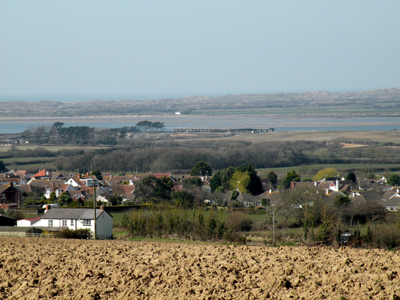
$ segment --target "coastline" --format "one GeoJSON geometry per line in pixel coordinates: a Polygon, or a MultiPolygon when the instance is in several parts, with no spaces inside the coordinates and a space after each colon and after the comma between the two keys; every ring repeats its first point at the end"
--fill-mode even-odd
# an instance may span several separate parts
{"type": "Polygon", "coordinates": [[[0,118],[0,133],[20,133],[31,127],[36,127],[41,126],[50,127],[56,122],[63,122],[65,127],[76,126],[86,126],[98,128],[117,128],[134,126],[141,121],[161,122],[165,124],[165,130],[170,132],[174,128],[219,128],[223,129],[244,128],[256,128],[260,129],[271,128],[275,128],[275,131],[339,131],[344,130],[367,131],[400,131],[400,116],[389,118],[386,116],[333,116],[325,117],[320,115],[314,116],[297,116],[293,115],[287,116],[242,116],[178,115],[142,115],[114,116],[111,115],[107,116],[49,117],[14,117],[0,118]]]}

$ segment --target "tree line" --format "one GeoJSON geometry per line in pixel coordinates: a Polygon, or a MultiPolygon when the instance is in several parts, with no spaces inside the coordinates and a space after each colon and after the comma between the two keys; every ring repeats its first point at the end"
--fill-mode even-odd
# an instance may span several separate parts
{"type": "Polygon", "coordinates": [[[98,128],[86,126],[74,126],[64,127],[64,122],[56,122],[51,126],[46,126],[30,127],[21,134],[21,138],[27,139],[30,143],[45,144],[69,144],[73,143],[85,145],[116,145],[124,139],[128,133],[135,133],[143,131],[163,131],[166,125],[162,122],[141,121],[134,126],[126,126],[119,128],[100,129],[98,128]]]}
{"type": "MultiPolygon", "coordinates": [[[[54,162],[54,166],[57,170],[72,171],[78,169],[85,171],[89,171],[93,169],[100,169],[105,171],[124,172],[166,172],[170,171],[186,173],[193,167],[196,162],[203,161],[209,165],[215,170],[220,170],[230,167],[237,167],[249,164],[257,169],[266,168],[300,166],[302,173],[314,173],[315,165],[330,164],[365,164],[378,163],[391,165],[400,164],[400,158],[397,153],[398,149],[392,146],[374,145],[361,148],[343,148],[339,141],[329,142],[305,141],[252,143],[247,141],[217,140],[204,141],[196,140],[154,140],[142,138],[138,139],[127,140],[122,144],[115,145],[106,150],[90,151],[81,149],[77,150],[69,150],[51,151],[41,148],[22,150],[12,146],[8,151],[1,153],[0,158],[27,157],[58,157],[54,162]]],[[[109,136],[105,134],[98,138],[105,139],[109,136]]],[[[92,132],[85,129],[84,132],[92,132]]],[[[111,136],[110,140],[116,139],[111,136]]],[[[82,141],[82,145],[87,142],[82,141]]]]}
{"type": "Polygon", "coordinates": [[[186,172],[191,169],[196,162],[203,161],[210,165],[215,170],[221,170],[230,166],[235,167],[249,164],[257,168],[272,168],[276,167],[305,166],[324,164],[379,163],[400,164],[400,158],[397,154],[397,149],[389,147],[371,147],[357,150],[343,148],[339,143],[311,142],[296,141],[292,142],[270,142],[254,144],[248,142],[234,141],[210,142],[204,146],[204,142],[148,141],[143,140],[128,143],[123,149],[117,149],[82,154],[70,159],[58,159],[55,163],[56,168],[60,170],[73,170],[78,168],[90,171],[91,167],[107,171],[136,172],[152,172],[181,171],[186,172]]]}

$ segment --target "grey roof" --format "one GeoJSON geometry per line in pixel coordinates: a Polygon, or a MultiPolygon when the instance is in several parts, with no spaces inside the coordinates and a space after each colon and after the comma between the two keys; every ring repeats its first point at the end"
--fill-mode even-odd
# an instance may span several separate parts
{"type": "Polygon", "coordinates": [[[27,232],[33,229],[33,227],[24,227],[8,226],[0,226],[0,232],[27,232]]]}
{"type": "Polygon", "coordinates": [[[382,194],[375,191],[362,191],[358,192],[360,195],[364,196],[365,200],[368,201],[380,201],[382,198],[382,194]]]}
{"type": "Polygon", "coordinates": [[[382,205],[385,207],[400,207],[400,197],[394,197],[386,201],[382,202],[382,205]]]}
{"type": "MultiPolygon", "coordinates": [[[[93,209],[67,208],[51,208],[43,215],[42,219],[86,219],[91,220],[89,219],[94,219],[94,213],[93,209]]],[[[105,212],[99,209],[96,209],[96,219],[99,218],[100,214],[105,212]]]]}
{"type": "Polygon", "coordinates": [[[385,192],[383,196],[382,197],[382,201],[386,201],[390,199],[396,195],[398,193],[394,192],[391,192],[391,191],[389,192],[385,192]]]}
{"type": "Polygon", "coordinates": [[[351,203],[353,204],[357,204],[362,205],[366,204],[366,200],[364,196],[362,195],[358,195],[356,196],[351,199],[351,203]]]}
{"type": "Polygon", "coordinates": [[[254,201],[255,199],[256,198],[251,195],[246,193],[240,192],[239,193],[239,194],[237,198],[237,200],[242,201],[254,201]]]}

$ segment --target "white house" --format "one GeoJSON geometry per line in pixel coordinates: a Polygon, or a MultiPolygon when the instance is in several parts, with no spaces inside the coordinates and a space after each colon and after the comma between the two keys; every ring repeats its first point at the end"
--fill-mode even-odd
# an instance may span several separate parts
{"type": "Polygon", "coordinates": [[[70,178],[66,181],[63,183],[68,184],[69,184],[73,186],[74,187],[80,188],[84,185],[86,185],[83,182],[82,183],[78,177],[72,177],[70,178]]]}
{"type": "Polygon", "coordinates": [[[89,187],[93,187],[95,185],[93,184],[98,184],[98,180],[93,178],[86,178],[82,179],[83,178],[79,179],[79,181],[85,184],[85,185],[89,187]]]}
{"type": "Polygon", "coordinates": [[[50,184],[46,186],[46,189],[44,195],[48,200],[50,197],[52,192],[54,192],[56,197],[58,198],[63,192],[70,191],[77,191],[80,189],[77,187],[75,187],[71,184],[57,184],[56,186],[55,182],[51,182],[50,184]]]}
{"type": "MultiPolygon", "coordinates": [[[[89,229],[94,233],[94,210],[85,208],[52,208],[47,210],[39,222],[35,223],[34,227],[42,229],[45,228],[49,231],[52,229],[57,230],[64,228],[68,228],[72,230],[83,229],[89,229]]],[[[111,215],[105,211],[103,207],[100,209],[96,209],[96,233],[99,238],[112,238],[113,223],[113,219],[111,215]]]]}

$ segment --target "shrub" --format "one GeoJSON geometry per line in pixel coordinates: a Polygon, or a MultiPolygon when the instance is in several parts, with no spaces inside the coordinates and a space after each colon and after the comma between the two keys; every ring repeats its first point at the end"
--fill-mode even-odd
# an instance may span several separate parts
{"type": "Polygon", "coordinates": [[[253,220],[247,217],[240,213],[232,213],[227,219],[225,222],[225,226],[228,230],[231,229],[236,232],[244,231],[248,231],[252,230],[253,220]]]}
{"type": "Polygon", "coordinates": [[[380,248],[391,249],[395,248],[400,247],[400,233],[397,227],[395,226],[381,225],[377,225],[372,228],[371,229],[370,237],[371,239],[372,245],[380,248]]]}
{"type": "Polygon", "coordinates": [[[221,213],[211,210],[207,212],[201,209],[197,210],[182,209],[175,206],[163,205],[147,210],[137,210],[133,211],[128,215],[122,216],[121,225],[127,229],[132,237],[151,237],[155,236],[161,238],[165,236],[170,237],[177,237],[185,239],[202,240],[212,240],[225,239],[230,242],[239,243],[244,243],[240,232],[245,231],[250,231],[253,226],[253,221],[240,213],[232,213],[225,222],[221,213]]]}
{"type": "Polygon", "coordinates": [[[91,233],[90,229],[81,229],[73,230],[66,228],[67,229],[63,229],[61,232],[57,232],[55,235],[55,237],[59,238],[74,239],[90,239],[91,235],[91,233]]]}

